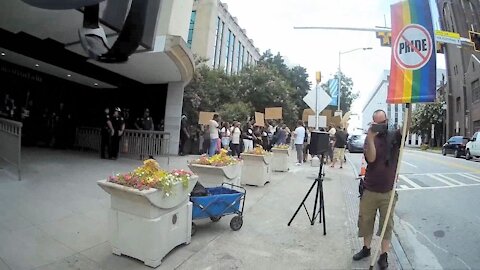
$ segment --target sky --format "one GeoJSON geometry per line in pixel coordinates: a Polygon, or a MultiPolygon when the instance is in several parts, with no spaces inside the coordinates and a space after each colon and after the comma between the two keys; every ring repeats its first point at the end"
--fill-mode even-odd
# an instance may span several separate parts
{"type": "MultiPolygon", "coordinates": [[[[352,105],[352,112],[361,113],[364,104],[379,81],[383,70],[390,69],[390,47],[380,47],[380,41],[375,36],[375,32],[358,32],[334,30],[294,30],[293,26],[312,26],[359,27],[372,28],[376,26],[390,26],[390,5],[398,0],[370,0],[366,1],[350,0],[334,1],[304,0],[300,1],[296,0],[221,0],[228,5],[228,9],[232,16],[237,17],[239,25],[247,31],[247,36],[253,40],[255,45],[262,52],[270,48],[273,53],[280,52],[286,59],[287,65],[300,65],[306,68],[312,83],[314,83],[316,70],[322,72],[322,82],[327,82],[338,69],[338,53],[358,48],[373,47],[366,51],[361,50],[341,55],[341,70],[347,76],[352,78],[354,84],[353,90],[360,93],[360,98],[352,105]]],[[[430,0],[430,4],[434,4],[435,0],[430,0]]],[[[438,16],[433,14],[435,20],[438,16]]],[[[445,64],[439,63],[439,67],[445,64]]]]}

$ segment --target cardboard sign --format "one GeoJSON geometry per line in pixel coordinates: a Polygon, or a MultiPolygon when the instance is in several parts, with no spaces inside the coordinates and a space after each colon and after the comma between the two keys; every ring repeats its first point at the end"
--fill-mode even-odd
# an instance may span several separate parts
{"type": "Polygon", "coordinates": [[[263,113],[255,112],[255,126],[264,127],[265,125],[264,115],[263,113]]]}
{"type": "Polygon", "coordinates": [[[315,112],[311,109],[304,109],[303,112],[302,117],[302,121],[307,122],[308,120],[308,116],[311,115],[315,115],[315,112]]]}
{"type": "Polygon", "coordinates": [[[212,120],[215,113],[216,112],[200,112],[199,115],[199,124],[208,125],[210,120],[212,120]]]}
{"type": "MultiPolygon", "coordinates": [[[[321,128],[326,128],[327,126],[327,117],[325,116],[319,116],[318,119],[318,127],[321,128]]],[[[315,115],[309,115],[308,118],[308,127],[312,127],[315,128],[315,115]]]]}
{"type": "Polygon", "coordinates": [[[342,123],[344,125],[347,123],[350,118],[351,113],[350,111],[346,113],[342,118],[341,124],[342,123]]]}
{"type": "Polygon", "coordinates": [[[332,120],[331,123],[335,125],[335,128],[340,125],[341,127],[341,123],[342,119],[341,116],[334,116],[333,118],[332,116],[332,120]]]}
{"type": "Polygon", "coordinates": [[[276,120],[283,119],[283,114],[282,107],[273,107],[271,108],[266,108],[265,111],[265,119],[270,120],[276,120]]]}
{"type": "Polygon", "coordinates": [[[330,110],[325,110],[323,111],[322,111],[321,115],[324,116],[328,117],[327,118],[327,125],[330,125],[332,121],[332,111],[330,110]]]}

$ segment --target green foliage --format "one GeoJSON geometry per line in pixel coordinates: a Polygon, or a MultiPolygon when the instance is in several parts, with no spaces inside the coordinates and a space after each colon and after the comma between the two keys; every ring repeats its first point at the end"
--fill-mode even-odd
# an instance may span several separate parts
{"type": "Polygon", "coordinates": [[[225,121],[229,122],[231,125],[233,121],[239,121],[243,123],[244,122],[249,119],[248,118],[248,117],[254,114],[253,108],[251,104],[249,103],[239,102],[235,102],[237,103],[228,103],[221,105],[220,110],[219,108],[219,113],[222,117],[222,120],[225,121]]]}
{"type": "Polygon", "coordinates": [[[311,87],[306,69],[300,66],[289,68],[280,54],[274,56],[267,50],[262,56],[257,65],[245,67],[240,73],[228,75],[221,69],[211,69],[204,64],[206,60],[196,58],[197,68],[193,79],[185,88],[183,109],[191,123],[195,123],[198,118],[198,111],[214,111],[219,112],[224,120],[229,121],[237,120],[245,121],[248,116],[253,116],[254,112],[264,112],[265,107],[283,107],[283,119],[286,124],[294,126],[305,106],[303,98],[311,87]]]}
{"type": "Polygon", "coordinates": [[[432,124],[436,126],[435,134],[442,134],[443,120],[443,111],[442,107],[443,103],[441,100],[437,100],[435,103],[421,104],[417,104],[412,114],[412,123],[410,129],[410,133],[420,134],[424,138],[430,138],[432,124]]]}
{"type": "MultiPolygon", "coordinates": [[[[345,113],[349,111],[350,111],[352,103],[359,97],[359,93],[357,92],[353,92],[353,82],[351,78],[346,76],[345,74],[341,73],[341,86],[340,93],[341,91],[340,102],[340,109],[345,113]]],[[[325,83],[321,85],[322,89],[324,89],[330,96],[331,94],[326,81],[325,83]]],[[[337,110],[337,106],[328,106],[333,110],[337,110]]],[[[333,79],[338,81],[338,74],[335,74],[333,79]]]]}

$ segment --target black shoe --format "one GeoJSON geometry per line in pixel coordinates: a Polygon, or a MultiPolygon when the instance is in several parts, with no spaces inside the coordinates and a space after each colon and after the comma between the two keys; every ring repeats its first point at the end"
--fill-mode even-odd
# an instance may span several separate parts
{"type": "Polygon", "coordinates": [[[370,256],[371,254],[371,253],[370,249],[367,249],[366,246],[363,246],[362,250],[353,256],[353,260],[356,261],[357,261],[370,256]]]}
{"type": "Polygon", "coordinates": [[[380,268],[380,269],[384,270],[382,269],[387,269],[388,267],[388,255],[385,251],[385,253],[381,254],[378,260],[378,262],[377,262],[380,268]]]}

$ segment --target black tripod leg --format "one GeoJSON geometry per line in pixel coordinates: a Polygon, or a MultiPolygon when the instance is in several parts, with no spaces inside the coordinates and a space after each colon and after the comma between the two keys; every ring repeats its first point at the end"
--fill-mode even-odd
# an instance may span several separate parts
{"type": "MultiPolygon", "coordinates": [[[[313,212],[311,221],[311,225],[314,225],[316,219],[318,215],[317,210],[317,205],[318,203],[318,211],[321,211],[321,202],[319,205],[318,200],[319,201],[320,190],[320,186],[321,185],[317,184],[317,187],[315,199],[313,212]]],[[[316,179],[315,182],[320,181],[320,179],[316,179]]]]}
{"type": "Polygon", "coordinates": [[[323,182],[322,180],[319,184],[320,188],[320,213],[321,211],[320,222],[321,222],[323,218],[323,235],[326,235],[326,228],[325,211],[324,199],[323,186],[323,182]]]}
{"type": "Polygon", "coordinates": [[[304,206],[304,204],[308,197],[311,192],[317,183],[317,181],[314,181],[314,182],[307,193],[297,209],[292,217],[288,223],[288,226],[290,226],[290,225],[298,213],[302,206],[304,206]]]}

